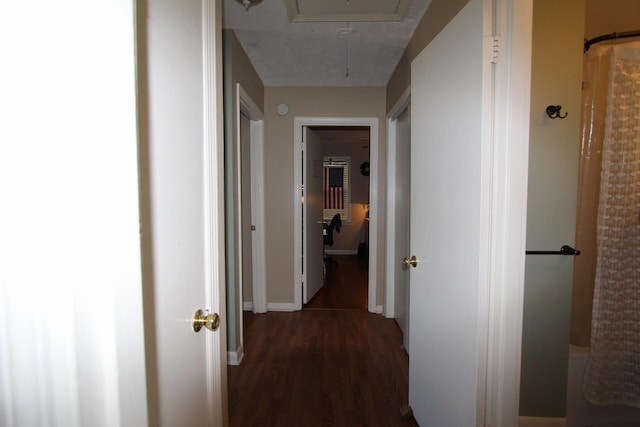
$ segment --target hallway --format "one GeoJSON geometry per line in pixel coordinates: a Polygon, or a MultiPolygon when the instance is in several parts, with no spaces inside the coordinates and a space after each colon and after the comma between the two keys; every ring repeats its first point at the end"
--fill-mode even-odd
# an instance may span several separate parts
{"type": "Polygon", "coordinates": [[[332,264],[327,267],[327,283],[304,310],[291,313],[274,312],[258,315],[244,312],[245,336],[245,356],[240,366],[228,366],[230,427],[261,426],[293,427],[304,426],[417,426],[416,421],[400,418],[400,408],[407,403],[408,383],[408,357],[402,345],[402,333],[394,320],[367,312],[367,262],[354,256],[335,257],[338,265],[332,264]]]}
{"type": "Polygon", "coordinates": [[[400,417],[400,407],[407,403],[408,381],[408,357],[401,345],[401,332],[394,320],[360,310],[305,310],[291,313],[271,312],[260,315],[245,313],[246,337],[246,354],[240,366],[228,366],[230,427],[261,426],[293,427],[304,426],[417,426],[414,420],[406,420],[400,417]]]}

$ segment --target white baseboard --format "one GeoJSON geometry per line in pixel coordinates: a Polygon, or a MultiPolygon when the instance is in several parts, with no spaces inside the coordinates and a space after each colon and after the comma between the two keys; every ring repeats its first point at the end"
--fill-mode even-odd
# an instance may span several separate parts
{"type": "Polygon", "coordinates": [[[241,362],[244,356],[243,347],[241,344],[237,349],[236,351],[229,351],[227,354],[227,361],[228,365],[236,366],[240,365],[241,362]]]}
{"type": "Polygon", "coordinates": [[[324,252],[328,255],[357,255],[358,251],[357,250],[353,250],[343,249],[344,250],[338,249],[328,249],[324,252]]]}
{"type": "Polygon", "coordinates": [[[519,418],[518,427],[566,427],[566,418],[557,418],[535,417],[530,417],[520,416],[519,418]]]}
{"type": "Polygon", "coordinates": [[[247,301],[243,302],[243,311],[253,311],[253,302],[251,301],[247,301]]]}
{"type": "Polygon", "coordinates": [[[287,312],[291,312],[295,311],[295,308],[293,303],[268,303],[267,305],[268,311],[276,311],[287,312]]]}
{"type": "Polygon", "coordinates": [[[375,313],[378,314],[382,314],[383,312],[383,306],[381,305],[377,305],[375,308],[375,313]]]}

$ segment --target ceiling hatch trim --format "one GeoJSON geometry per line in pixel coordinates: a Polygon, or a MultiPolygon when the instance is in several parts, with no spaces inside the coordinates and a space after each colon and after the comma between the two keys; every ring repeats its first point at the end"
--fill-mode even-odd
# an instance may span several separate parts
{"type": "Polygon", "coordinates": [[[403,21],[412,0],[321,0],[283,0],[285,5],[290,22],[341,22],[345,21],[360,22],[403,21]]]}

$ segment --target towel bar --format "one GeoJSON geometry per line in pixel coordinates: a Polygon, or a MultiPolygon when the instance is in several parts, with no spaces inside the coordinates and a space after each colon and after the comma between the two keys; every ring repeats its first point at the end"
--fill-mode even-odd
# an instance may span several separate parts
{"type": "Polygon", "coordinates": [[[525,254],[528,255],[573,255],[577,256],[580,255],[580,251],[575,249],[568,245],[563,245],[559,251],[526,251],[525,254]]]}

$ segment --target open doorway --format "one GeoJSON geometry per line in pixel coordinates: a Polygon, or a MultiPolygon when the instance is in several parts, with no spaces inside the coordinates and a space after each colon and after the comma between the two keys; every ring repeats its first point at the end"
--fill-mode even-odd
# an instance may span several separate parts
{"type": "MultiPolygon", "coordinates": [[[[307,295],[303,302],[303,309],[356,309],[367,310],[368,305],[369,188],[370,166],[370,126],[310,126],[306,129],[309,145],[312,140],[317,141],[317,150],[313,150],[322,160],[322,174],[319,167],[308,167],[307,194],[318,187],[309,182],[315,178],[320,178],[320,198],[313,197],[306,200],[319,200],[322,211],[322,285],[314,295],[307,295]]],[[[310,160],[319,166],[320,158],[310,160]]]]}
{"type": "Polygon", "coordinates": [[[340,280],[340,258],[344,260],[345,274],[353,273],[358,269],[361,284],[366,283],[366,297],[361,297],[360,304],[370,312],[377,312],[375,304],[376,287],[375,266],[368,263],[367,258],[375,259],[376,249],[376,218],[367,212],[376,212],[378,128],[378,118],[295,118],[296,149],[295,176],[299,177],[299,196],[295,207],[294,242],[296,253],[295,277],[300,278],[295,290],[295,309],[302,309],[304,304],[308,304],[324,286],[326,280],[340,280]],[[342,177],[349,176],[349,198],[343,199],[340,233],[333,232],[333,245],[325,245],[324,234],[337,210],[324,210],[324,198],[325,172],[346,163],[347,171],[342,177]],[[325,263],[325,256],[333,259],[325,263]]]}

